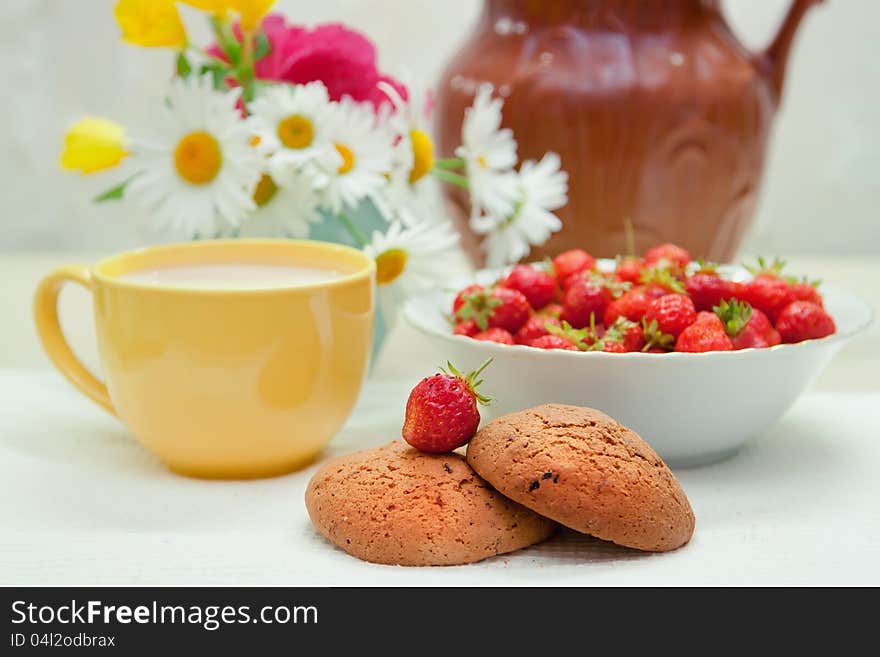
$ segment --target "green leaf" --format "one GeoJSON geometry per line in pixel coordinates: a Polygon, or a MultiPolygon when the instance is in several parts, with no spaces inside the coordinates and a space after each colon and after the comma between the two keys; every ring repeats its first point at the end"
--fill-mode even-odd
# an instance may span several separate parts
{"type": "Polygon", "coordinates": [[[107,190],[93,199],[94,204],[113,200],[119,200],[123,198],[125,188],[134,176],[132,176],[111,189],[107,190]]]}
{"type": "Polygon", "coordinates": [[[224,46],[223,51],[227,56],[232,66],[236,67],[240,65],[241,61],[242,50],[241,45],[236,42],[229,42],[224,46]]]}
{"type": "Polygon", "coordinates": [[[271,53],[271,45],[265,33],[262,32],[257,35],[256,40],[254,54],[254,60],[257,61],[271,53]]]}
{"type": "Polygon", "coordinates": [[[224,82],[228,72],[224,69],[219,67],[215,67],[212,72],[213,84],[215,89],[222,89],[224,86],[224,82]]]}
{"type": "Polygon", "coordinates": [[[203,75],[210,72],[212,75],[213,84],[215,89],[225,89],[225,79],[230,74],[230,70],[223,62],[213,62],[211,63],[202,64],[199,70],[199,75],[203,75]]]}
{"type": "Polygon", "coordinates": [[[213,30],[222,51],[227,57],[233,67],[237,67],[241,61],[242,48],[234,34],[228,22],[223,21],[216,17],[212,17],[211,22],[213,30]]]}
{"type": "Polygon", "coordinates": [[[178,55],[176,62],[176,67],[177,75],[183,79],[187,79],[190,75],[192,71],[192,67],[188,59],[182,50],[178,55]]]}

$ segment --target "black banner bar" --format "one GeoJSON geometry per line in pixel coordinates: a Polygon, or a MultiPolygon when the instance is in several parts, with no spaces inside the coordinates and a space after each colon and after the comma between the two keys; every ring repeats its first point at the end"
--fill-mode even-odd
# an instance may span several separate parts
{"type": "MultiPolygon", "coordinates": [[[[16,655],[51,649],[54,655],[70,650],[115,651],[119,654],[140,654],[147,649],[175,653],[186,648],[261,655],[255,646],[321,647],[346,645],[383,647],[398,646],[404,637],[420,639],[435,647],[447,642],[451,653],[461,652],[463,636],[468,642],[468,655],[475,641],[498,648],[505,644],[516,648],[515,654],[523,654],[527,645],[544,648],[581,641],[592,646],[615,637],[630,647],[652,637],[660,643],[690,641],[695,627],[702,634],[720,632],[726,647],[756,633],[787,634],[794,638],[808,628],[812,635],[832,627],[830,611],[844,609],[828,599],[840,596],[840,592],[821,591],[822,608],[811,605],[811,595],[795,590],[712,590],[704,589],[434,588],[74,588],[3,588],[2,593],[4,633],[0,638],[0,655],[16,655]]],[[[849,617],[847,636],[852,637],[854,615],[849,617]]],[[[423,650],[414,645],[406,654],[418,656],[423,650]]]]}

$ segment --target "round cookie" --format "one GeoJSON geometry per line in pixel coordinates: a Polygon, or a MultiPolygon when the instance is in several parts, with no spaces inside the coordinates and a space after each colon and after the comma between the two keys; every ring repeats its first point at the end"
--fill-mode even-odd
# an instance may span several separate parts
{"type": "Polygon", "coordinates": [[[305,496],[306,505],[313,524],[330,541],[352,555],[367,561],[384,564],[414,566],[464,564],[523,548],[543,540],[553,533],[556,524],[503,497],[475,474],[461,455],[454,453],[435,455],[419,452],[400,440],[383,446],[334,459],[318,470],[309,483],[305,496]]]}
{"type": "Polygon", "coordinates": [[[500,492],[527,507],[570,528],[620,545],[647,551],[664,551],[676,549],[689,541],[694,531],[695,519],[687,497],[669,468],[637,434],[601,412],[590,408],[553,404],[548,404],[500,417],[486,424],[468,444],[467,460],[473,469],[500,492]]]}

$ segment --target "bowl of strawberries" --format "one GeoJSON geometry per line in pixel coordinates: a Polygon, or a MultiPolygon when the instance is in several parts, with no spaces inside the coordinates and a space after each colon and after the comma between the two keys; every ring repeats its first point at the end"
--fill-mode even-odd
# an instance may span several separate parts
{"type": "Polygon", "coordinates": [[[492,417],[551,401],[599,408],[637,431],[670,465],[687,467],[717,461],[729,456],[779,418],[827,364],[843,343],[871,323],[869,306],[847,291],[788,276],[781,261],[763,261],[749,268],[695,261],[683,248],[662,243],[642,255],[599,260],[582,250],[571,250],[543,263],[523,264],[502,270],[485,270],[449,289],[440,289],[409,299],[403,310],[408,322],[434,342],[439,353],[463,367],[473,368],[492,357],[491,375],[486,376],[486,391],[494,398],[485,415],[492,417]]]}

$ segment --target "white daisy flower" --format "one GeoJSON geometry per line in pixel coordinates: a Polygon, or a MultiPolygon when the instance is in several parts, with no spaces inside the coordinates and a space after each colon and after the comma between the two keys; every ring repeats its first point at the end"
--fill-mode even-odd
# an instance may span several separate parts
{"type": "Polygon", "coordinates": [[[429,128],[431,97],[426,87],[414,76],[406,72],[400,77],[407,90],[407,97],[405,101],[393,86],[385,82],[379,82],[378,86],[391,101],[395,111],[388,117],[388,125],[400,139],[395,150],[399,152],[400,163],[407,168],[406,172],[409,184],[414,184],[423,179],[431,170],[434,164],[434,144],[429,128]]]}
{"type": "Polygon", "coordinates": [[[406,173],[401,173],[401,169],[394,168],[386,185],[371,197],[377,208],[390,224],[397,220],[406,227],[412,227],[426,221],[435,223],[446,216],[440,189],[436,180],[427,178],[414,185],[409,184],[406,173]]]}
{"type": "Polygon", "coordinates": [[[308,237],[310,224],[319,223],[322,219],[318,206],[318,192],[312,178],[303,173],[286,176],[284,185],[280,187],[269,174],[264,174],[257,185],[253,197],[257,207],[256,211],[246,219],[235,234],[240,237],[279,237],[301,239],[308,237]]]}
{"type": "Polygon", "coordinates": [[[136,174],[127,186],[125,197],[155,215],[158,225],[190,237],[209,237],[240,224],[244,217],[256,208],[252,195],[262,172],[264,160],[251,144],[253,134],[248,121],[243,120],[236,106],[241,89],[222,92],[215,91],[209,74],[200,78],[192,77],[188,82],[178,79],[173,82],[163,111],[165,119],[162,137],[154,142],[134,142],[131,148],[131,163],[136,174]]]}
{"type": "Polygon", "coordinates": [[[553,233],[561,229],[563,223],[551,211],[563,207],[567,202],[568,174],[560,169],[561,163],[558,154],[549,152],[538,163],[531,160],[524,162],[516,176],[517,201],[513,212],[501,220],[489,214],[472,219],[471,226],[475,232],[487,235],[482,246],[487,254],[487,267],[498,267],[520,261],[530,252],[533,245],[542,246],[553,233]]]}
{"type": "Polygon", "coordinates": [[[456,155],[464,160],[471,198],[472,213],[475,217],[485,211],[494,215],[506,216],[513,212],[516,193],[515,179],[509,175],[517,160],[516,152],[517,146],[511,130],[501,128],[503,102],[500,98],[492,99],[492,86],[484,83],[477,91],[472,107],[466,109],[462,127],[462,145],[456,149],[456,155]]]}
{"type": "Polygon", "coordinates": [[[335,213],[339,213],[345,207],[355,208],[365,198],[375,196],[388,182],[386,176],[391,170],[392,160],[391,155],[394,138],[386,123],[377,122],[372,105],[368,103],[357,103],[348,98],[343,98],[340,102],[334,103],[330,118],[328,130],[329,138],[336,151],[330,165],[324,165],[327,176],[326,185],[321,194],[322,205],[335,213]]]}
{"type": "MultiPolygon", "coordinates": [[[[391,100],[394,112],[387,115],[387,121],[397,140],[392,155],[392,167],[386,186],[375,200],[381,212],[391,221],[400,221],[406,226],[413,226],[423,220],[428,220],[442,215],[436,181],[428,176],[434,165],[434,142],[430,134],[431,96],[420,80],[406,72],[401,77],[409,95],[405,101],[394,87],[384,82],[379,82],[379,87],[391,100]]],[[[384,104],[379,112],[384,114],[389,106],[384,104]]]]}
{"type": "Polygon", "coordinates": [[[260,147],[270,153],[269,169],[276,178],[281,178],[292,169],[296,170],[307,162],[335,156],[333,145],[329,138],[328,123],[332,109],[327,90],[322,82],[316,81],[303,85],[276,85],[263,89],[249,107],[255,128],[260,138],[260,147]]]}
{"type": "Polygon", "coordinates": [[[445,257],[458,242],[458,235],[452,232],[448,223],[423,222],[413,227],[405,228],[398,222],[393,222],[384,234],[378,231],[374,232],[370,243],[364,247],[364,253],[375,259],[377,268],[377,282],[380,286],[393,284],[404,294],[433,285],[444,279],[449,262],[445,257]]]}

